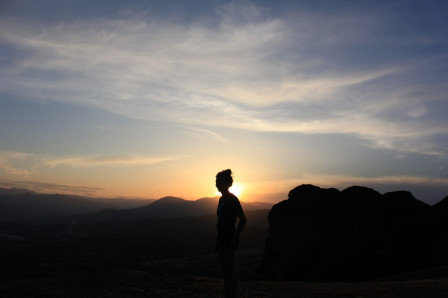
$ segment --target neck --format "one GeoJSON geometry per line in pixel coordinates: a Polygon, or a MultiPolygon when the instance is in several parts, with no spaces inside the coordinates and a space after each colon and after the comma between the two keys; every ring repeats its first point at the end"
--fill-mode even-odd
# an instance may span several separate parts
{"type": "Polygon", "coordinates": [[[230,191],[228,189],[220,191],[222,195],[226,195],[230,194],[230,191]]]}

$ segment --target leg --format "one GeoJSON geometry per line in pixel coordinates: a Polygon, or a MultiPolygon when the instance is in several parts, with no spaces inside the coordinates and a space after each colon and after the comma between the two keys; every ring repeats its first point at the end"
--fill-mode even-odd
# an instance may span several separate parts
{"type": "Polygon", "coordinates": [[[236,298],[237,292],[237,285],[236,280],[234,274],[234,257],[235,255],[234,250],[229,247],[223,247],[219,253],[219,258],[221,269],[222,274],[223,274],[225,293],[226,298],[236,298]]]}

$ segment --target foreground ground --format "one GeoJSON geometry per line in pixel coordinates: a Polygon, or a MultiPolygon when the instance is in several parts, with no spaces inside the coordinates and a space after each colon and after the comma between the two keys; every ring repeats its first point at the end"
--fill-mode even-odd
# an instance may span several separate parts
{"type": "MultiPolygon", "coordinates": [[[[133,270],[129,271],[122,270],[62,277],[23,279],[19,281],[14,280],[0,284],[0,297],[136,297],[222,297],[222,281],[217,278],[193,276],[178,276],[170,274],[156,275],[146,272],[133,270]]],[[[238,297],[448,297],[448,279],[429,279],[426,280],[392,281],[352,283],[321,283],[311,282],[243,281],[239,282],[240,292],[238,297]]]]}
{"type": "MultiPolygon", "coordinates": [[[[26,240],[7,242],[0,242],[0,297],[61,297],[65,298],[80,297],[223,297],[222,285],[217,258],[213,248],[216,230],[214,226],[215,216],[210,216],[158,221],[95,224],[75,227],[69,234],[65,233],[67,227],[63,225],[4,224],[2,229],[5,234],[22,236],[26,240]]],[[[257,280],[256,271],[261,262],[268,226],[260,224],[254,224],[246,228],[236,259],[236,264],[240,290],[239,297],[414,297],[448,297],[448,267],[433,268],[368,282],[346,283],[303,282],[297,281],[271,281],[257,280]]],[[[260,222],[266,222],[267,211],[259,214],[260,222]]],[[[257,223],[256,213],[250,223],[257,223]]]]}

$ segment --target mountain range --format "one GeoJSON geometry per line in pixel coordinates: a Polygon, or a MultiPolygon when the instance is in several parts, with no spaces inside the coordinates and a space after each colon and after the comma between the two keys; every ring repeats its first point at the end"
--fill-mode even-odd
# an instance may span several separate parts
{"type": "MultiPolygon", "coordinates": [[[[106,209],[96,212],[71,216],[70,220],[78,223],[107,222],[119,222],[140,220],[153,219],[166,219],[189,216],[198,216],[211,214],[215,214],[218,201],[218,197],[208,198],[202,198],[194,201],[182,199],[177,197],[173,197],[167,196],[145,206],[131,209],[106,209]]],[[[244,210],[248,211],[263,210],[270,209],[273,204],[262,202],[243,202],[242,200],[241,204],[244,210]]]]}
{"type": "MultiPolygon", "coordinates": [[[[157,200],[151,199],[96,198],[59,194],[41,194],[24,189],[12,189],[0,188],[0,221],[11,221],[16,222],[55,219],[82,222],[106,222],[173,218],[177,217],[205,215],[215,213],[218,201],[218,197],[210,198],[204,198],[193,201],[168,196],[157,200]]],[[[273,204],[262,202],[242,202],[244,210],[253,210],[270,209],[273,204]]]]}
{"type": "MultiPolygon", "coordinates": [[[[248,221],[235,259],[239,276],[249,279],[266,280],[301,280],[320,284],[342,282],[433,278],[439,280],[448,276],[448,196],[432,207],[418,200],[408,191],[396,191],[382,194],[372,189],[360,186],[353,186],[343,190],[321,188],[313,185],[302,185],[290,190],[288,199],[275,204],[242,202],[248,221]]],[[[0,278],[24,282],[28,286],[30,277],[42,278],[42,276],[61,277],[64,281],[53,281],[47,285],[52,288],[57,284],[65,285],[65,280],[76,280],[77,276],[102,276],[114,270],[121,279],[123,270],[153,273],[158,276],[165,274],[216,277],[220,274],[214,250],[216,235],[216,206],[218,198],[206,198],[190,201],[174,197],[165,197],[139,207],[124,209],[110,207],[75,214],[75,207],[67,211],[58,207],[72,205],[96,208],[104,206],[96,200],[60,195],[45,195],[19,190],[0,190],[0,255],[4,256],[0,272],[0,278]],[[20,202],[33,202],[33,206],[41,205],[40,214],[25,204],[20,207],[20,202]],[[5,209],[8,201],[16,200],[16,209],[5,209]],[[8,210],[16,217],[16,221],[5,221],[8,210]],[[42,220],[31,222],[31,218],[42,220]],[[42,210],[43,206],[51,210],[42,210]],[[51,213],[52,217],[43,217],[51,213]]],[[[289,283],[283,282],[274,287],[282,288],[289,283]]]]}

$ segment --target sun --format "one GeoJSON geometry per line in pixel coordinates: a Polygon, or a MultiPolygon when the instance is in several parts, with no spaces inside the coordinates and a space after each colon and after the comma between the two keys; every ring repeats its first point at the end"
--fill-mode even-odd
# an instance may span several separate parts
{"type": "MultiPolygon", "coordinates": [[[[234,195],[238,197],[244,192],[243,189],[242,185],[239,183],[234,183],[229,189],[230,192],[234,194],[234,195]]],[[[217,189],[215,195],[218,196],[222,195],[221,194],[217,189]]]]}
{"type": "Polygon", "coordinates": [[[229,190],[230,190],[230,192],[234,194],[234,195],[238,197],[242,194],[243,190],[241,184],[237,183],[236,183],[232,185],[229,190]]]}

